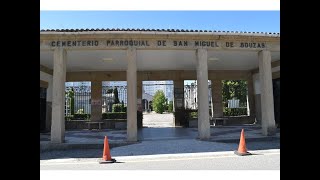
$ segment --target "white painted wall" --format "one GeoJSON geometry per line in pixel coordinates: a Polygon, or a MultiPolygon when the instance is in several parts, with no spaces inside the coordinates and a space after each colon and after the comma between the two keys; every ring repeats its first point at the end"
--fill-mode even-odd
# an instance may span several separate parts
{"type": "Polygon", "coordinates": [[[53,76],[49,74],[45,73],[41,71],[40,72],[40,80],[42,80],[48,82],[47,94],[46,101],[48,102],[52,102],[52,86],[53,76]]]}

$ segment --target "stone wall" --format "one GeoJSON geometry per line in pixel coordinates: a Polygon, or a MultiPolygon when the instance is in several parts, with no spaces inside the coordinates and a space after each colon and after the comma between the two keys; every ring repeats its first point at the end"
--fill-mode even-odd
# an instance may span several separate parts
{"type": "MultiPolygon", "coordinates": [[[[253,124],[255,122],[255,118],[250,116],[235,116],[233,117],[227,117],[228,119],[226,120],[224,125],[238,125],[249,124],[253,124]]],[[[189,119],[189,127],[192,128],[197,128],[198,126],[198,122],[197,118],[191,118],[193,119],[189,119]]],[[[223,125],[223,123],[222,121],[218,121],[217,120],[216,125],[223,125]]],[[[211,120],[210,124],[212,125],[213,123],[211,120]]]]}
{"type": "MultiPolygon", "coordinates": [[[[102,122],[104,122],[101,126],[102,129],[126,129],[127,126],[126,121],[127,120],[102,120],[102,122]]],[[[86,120],[68,120],[66,121],[65,122],[65,128],[66,130],[77,129],[88,129],[88,124],[85,122],[90,122],[86,120]]],[[[94,129],[96,129],[98,128],[98,124],[91,124],[90,126],[94,129]]]]}
{"type": "Polygon", "coordinates": [[[236,117],[228,117],[228,120],[227,120],[225,125],[236,125],[249,124],[253,124],[255,122],[255,118],[250,116],[238,116],[236,117]]]}

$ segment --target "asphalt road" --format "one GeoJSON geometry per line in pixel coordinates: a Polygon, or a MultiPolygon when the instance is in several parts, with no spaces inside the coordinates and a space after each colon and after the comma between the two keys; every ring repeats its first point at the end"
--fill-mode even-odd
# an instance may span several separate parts
{"type": "Polygon", "coordinates": [[[142,156],[130,156],[132,157],[124,156],[114,157],[117,161],[117,163],[107,164],[99,164],[100,158],[75,158],[40,160],[40,170],[280,170],[280,149],[276,150],[264,150],[252,151],[253,155],[247,156],[237,156],[231,151],[208,153],[198,153],[182,154],[164,155],[142,156]]]}

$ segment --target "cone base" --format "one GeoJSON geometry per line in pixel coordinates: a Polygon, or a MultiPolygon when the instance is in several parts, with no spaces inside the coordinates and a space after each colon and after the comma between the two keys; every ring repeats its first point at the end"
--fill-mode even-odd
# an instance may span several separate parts
{"type": "Polygon", "coordinates": [[[234,154],[239,155],[237,156],[241,156],[252,155],[252,154],[248,152],[242,153],[241,153],[236,150],[235,152],[234,150],[234,154]]]}
{"type": "Polygon", "coordinates": [[[99,164],[114,163],[117,161],[115,159],[110,159],[112,160],[103,160],[99,161],[99,164]]]}

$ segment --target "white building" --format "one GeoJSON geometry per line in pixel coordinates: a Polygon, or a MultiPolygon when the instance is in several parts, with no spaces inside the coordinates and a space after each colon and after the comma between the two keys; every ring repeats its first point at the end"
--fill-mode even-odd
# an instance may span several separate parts
{"type": "Polygon", "coordinates": [[[143,84],[144,92],[149,95],[154,96],[157,90],[162,90],[164,92],[165,96],[168,100],[168,101],[172,101],[173,99],[173,81],[144,81],[143,84]]]}

